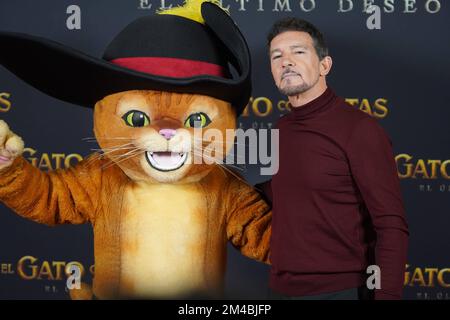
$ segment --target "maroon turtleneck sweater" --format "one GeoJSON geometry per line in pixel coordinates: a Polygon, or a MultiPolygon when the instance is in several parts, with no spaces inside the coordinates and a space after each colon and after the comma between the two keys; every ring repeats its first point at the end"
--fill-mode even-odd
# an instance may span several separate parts
{"type": "Polygon", "coordinates": [[[396,166],[389,138],[375,119],[348,105],[329,88],[322,95],[301,107],[293,108],[291,112],[278,120],[277,127],[280,133],[279,150],[279,170],[272,180],[261,187],[272,202],[273,209],[270,286],[273,290],[289,295],[299,296],[320,294],[354,288],[366,284],[366,267],[375,263],[381,270],[381,290],[375,290],[375,299],[401,299],[407,251],[408,232],[396,166]]]}

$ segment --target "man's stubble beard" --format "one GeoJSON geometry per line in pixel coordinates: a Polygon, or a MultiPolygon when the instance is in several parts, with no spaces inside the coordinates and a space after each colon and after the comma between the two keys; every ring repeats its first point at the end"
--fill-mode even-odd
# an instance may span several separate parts
{"type": "Polygon", "coordinates": [[[303,93],[307,91],[313,87],[318,83],[320,76],[318,76],[312,84],[307,84],[309,83],[303,82],[302,84],[294,86],[286,86],[283,88],[278,87],[278,89],[280,93],[289,97],[291,96],[295,96],[303,93]]]}

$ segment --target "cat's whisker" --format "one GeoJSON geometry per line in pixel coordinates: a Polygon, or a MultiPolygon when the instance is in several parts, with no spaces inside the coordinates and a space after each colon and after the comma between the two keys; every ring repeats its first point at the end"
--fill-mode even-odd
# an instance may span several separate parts
{"type": "MultiPolygon", "coordinates": [[[[212,149],[210,153],[209,151],[210,154],[212,151],[214,151],[214,154],[216,154],[223,158],[227,158],[236,157],[236,158],[245,160],[245,156],[238,155],[233,155],[229,153],[224,153],[217,150],[213,150],[212,149]]],[[[205,149],[196,149],[196,151],[206,152],[205,151],[205,149]]]]}
{"type": "MultiPolygon", "coordinates": [[[[227,168],[225,169],[230,170],[229,167],[235,169],[239,170],[240,171],[245,172],[246,170],[237,166],[232,165],[220,164],[218,165],[222,167],[223,168],[227,168]]],[[[233,172],[232,170],[231,172],[233,172]]],[[[243,179],[242,181],[244,181],[243,179]]]]}
{"type": "Polygon", "coordinates": [[[220,169],[223,171],[226,177],[226,172],[224,170],[228,171],[229,173],[242,182],[248,185],[248,182],[243,179],[238,175],[227,167],[227,166],[219,164],[218,164],[220,169]]]}
{"type": "Polygon", "coordinates": [[[86,138],[82,138],[82,140],[93,140],[104,139],[113,140],[129,140],[131,141],[135,139],[128,137],[84,137],[86,138]]]}
{"type": "MultiPolygon", "coordinates": [[[[116,152],[124,150],[130,150],[124,155],[128,155],[131,151],[136,150],[141,150],[142,148],[134,146],[132,147],[126,147],[127,145],[131,145],[128,143],[126,144],[121,145],[111,148],[98,149],[98,151],[102,151],[101,152],[91,155],[89,160],[87,160],[87,166],[89,166],[97,160],[103,157],[108,155],[112,155],[115,151],[116,152]]],[[[108,158],[103,158],[107,159],[108,163],[103,167],[115,162],[108,158]]],[[[122,157],[124,156],[123,154],[122,157]]]]}
{"type": "Polygon", "coordinates": [[[243,179],[238,175],[231,170],[225,166],[223,165],[219,165],[219,168],[223,170],[225,169],[227,171],[240,181],[245,184],[248,185],[249,185],[249,183],[243,179]]]}
{"type": "MultiPolygon", "coordinates": [[[[226,158],[229,154],[231,158],[231,153],[227,153],[225,154],[219,150],[213,149],[211,150],[214,150],[214,152],[219,154],[219,156],[223,157],[221,158],[226,158]]],[[[238,159],[242,159],[245,160],[245,156],[240,155],[236,155],[234,156],[238,158],[238,159]]],[[[198,151],[205,152],[205,149],[200,149],[196,147],[194,147],[194,150],[198,151]]]]}
{"type": "Polygon", "coordinates": [[[132,149],[136,149],[136,146],[132,145],[128,146],[124,146],[108,148],[91,148],[91,150],[103,152],[105,153],[113,151],[127,150],[132,149]]]}
{"type": "Polygon", "coordinates": [[[118,158],[120,160],[114,162],[118,163],[117,164],[127,160],[138,155],[140,155],[144,153],[143,151],[137,150],[136,151],[128,153],[127,155],[123,155],[118,158]]]}
{"type": "Polygon", "coordinates": [[[130,154],[137,152],[144,152],[144,150],[142,150],[139,148],[133,148],[133,149],[121,155],[119,155],[115,158],[118,159],[120,159],[124,157],[126,157],[130,154]]]}
{"type": "Polygon", "coordinates": [[[104,152],[120,150],[125,150],[130,149],[135,147],[133,146],[124,146],[122,147],[106,148],[92,148],[89,150],[95,151],[104,152]]]}
{"type": "Polygon", "coordinates": [[[123,162],[141,154],[145,152],[140,150],[135,150],[134,152],[126,156],[124,155],[119,156],[118,158],[121,157],[121,159],[117,161],[111,161],[112,163],[108,165],[102,167],[102,169],[106,169],[114,165],[117,165],[123,162]]]}
{"type": "MultiPolygon", "coordinates": [[[[223,159],[221,159],[220,162],[216,162],[216,164],[220,165],[224,165],[230,167],[244,171],[245,171],[245,169],[233,164],[229,164],[223,163],[223,159]]],[[[203,155],[203,156],[210,159],[210,160],[214,159],[218,159],[204,154],[203,155]]],[[[198,154],[196,155],[200,155],[202,154],[198,154]]]]}
{"type": "Polygon", "coordinates": [[[117,152],[121,151],[132,150],[136,149],[136,147],[132,146],[134,147],[120,147],[108,149],[96,149],[103,155],[111,155],[117,152]]]}
{"type": "Polygon", "coordinates": [[[130,148],[110,149],[112,150],[98,149],[91,149],[89,150],[93,151],[97,153],[101,153],[103,155],[109,154],[114,152],[127,150],[134,149],[133,147],[128,147],[130,148]]]}
{"type": "Polygon", "coordinates": [[[90,163],[95,161],[101,158],[102,155],[99,153],[93,153],[89,155],[83,159],[87,163],[85,164],[90,165],[90,163]]]}
{"type": "Polygon", "coordinates": [[[90,150],[107,150],[123,147],[133,145],[135,144],[132,142],[128,142],[126,143],[119,144],[117,145],[112,147],[102,148],[93,148],[90,150]]]}
{"type": "MultiPolygon", "coordinates": [[[[195,150],[191,152],[193,153],[193,154],[201,157],[205,157],[207,158],[208,156],[201,153],[196,153],[195,150]]],[[[219,165],[220,168],[220,164],[218,162],[214,161],[212,161],[216,164],[219,165]]],[[[226,173],[222,170],[221,171],[224,175],[226,178],[226,173]]],[[[212,160],[216,160],[218,159],[214,159],[212,160]]]]}
{"type": "Polygon", "coordinates": [[[241,144],[236,141],[234,142],[229,142],[209,140],[202,139],[196,138],[194,136],[193,140],[211,144],[231,144],[240,145],[244,145],[246,144],[241,144]]]}
{"type": "MultiPolygon", "coordinates": [[[[201,152],[192,151],[192,152],[194,155],[203,157],[210,160],[213,159],[217,161],[222,161],[222,159],[210,156],[201,152]]],[[[216,161],[215,163],[217,163],[216,161]]]]}
{"type": "MultiPolygon", "coordinates": [[[[236,178],[242,182],[246,184],[248,184],[248,183],[227,167],[228,166],[223,164],[216,162],[215,162],[224,174],[226,177],[226,173],[224,170],[228,171],[231,174],[236,178]]],[[[244,171],[246,170],[239,167],[231,165],[229,165],[229,166],[240,170],[244,171]]],[[[197,154],[194,152],[193,152],[194,154],[208,158],[208,156],[207,155],[197,154]]],[[[217,160],[212,158],[211,158],[213,160],[217,160]]]]}
{"type": "Polygon", "coordinates": [[[112,152],[108,153],[104,153],[103,155],[110,155],[110,158],[112,158],[113,162],[119,162],[120,162],[123,160],[121,159],[126,160],[128,156],[133,156],[136,154],[141,154],[147,151],[145,148],[132,148],[132,149],[125,153],[120,155],[114,156],[113,157],[112,152]],[[117,160],[121,160],[120,161],[117,161],[117,160]]]}
{"type": "Polygon", "coordinates": [[[236,165],[230,164],[225,164],[223,163],[223,159],[219,159],[214,157],[209,156],[205,154],[193,152],[194,154],[195,155],[203,157],[209,160],[211,160],[215,163],[219,165],[224,165],[235,168],[236,169],[240,170],[245,171],[245,169],[240,167],[236,165]]]}
{"type": "Polygon", "coordinates": [[[221,165],[228,167],[234,168],[243,172],[247,171],[246,170],[246,167],[244,166],[242,167],[237,165],[231,164],[222,163],[221,165]]]}
{"type": "MultiPolygon", "coordinates": [[[[100,154],[96,154],[92,156],[90,156],[90,158],[86,160],[86,167],[89,168],[93,166],[96,162],[102,160],[102,155],[100,154]]],[[[107,163],[111,162],[111,160],[107,158],[103,158],[106,159],[104,160],[109,162],[107,163]]]]}
{"type": "Polygon", "coordinates": [[[132,148],[136,148],[143,149],[144,147],[137,146],[134,142],[130,142],[130,143],[121,144],[110,147],[100,148],[96,150],[100,150],[103,151],[118,150],[124,150],[132,148]]]}

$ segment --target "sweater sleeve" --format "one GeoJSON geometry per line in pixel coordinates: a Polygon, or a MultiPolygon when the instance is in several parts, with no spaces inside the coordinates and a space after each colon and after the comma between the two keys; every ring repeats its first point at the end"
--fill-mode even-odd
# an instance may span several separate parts
{"type": "Polygon", "coordinates": [[[69,223],[78,224],[89,222],[94,222],[94,216],[99,196],[101,180],[101,169],[94,156],[89,160],[84,160],[73,167],[64,170],[60,169],[52,172],[43,172],[33,166],[21,156],[15,159],[12,165],[0,172],[0,200],[7,206],[21,216],[39,223],[50,225],[69,223]]]}
{"type": "Polygon", "coordinates": [[[376,233],[375,256],[375,263],[380,268],[381,276],[381,289],[375,289],[375,299],[401,299],[407,252],[408,238],[409,234],[405,214],[395,160],[393,154],[391,142],[382,127],[373,118],[364,118],[356,126],[347,144],[347,153],[352,173],[361,195],[369,212],[376,233]]]}

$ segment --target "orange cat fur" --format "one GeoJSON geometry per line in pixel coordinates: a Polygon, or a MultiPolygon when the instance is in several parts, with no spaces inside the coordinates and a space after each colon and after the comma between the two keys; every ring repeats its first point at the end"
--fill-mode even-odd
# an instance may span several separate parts
{"type": "MultiPolygon", "coordinates": [[[[92,290],[83,284],[82,290],[71,291],[72,298],[90,298],[94,295],[99,298],[170,298],[201,294],[221,294],[223,287],[226,259],[227,240],[248,257],[268,263],[271,214],[270,209],[255,190],[236,175],[215,164],[192,164],[187,161],[180,168],[170,171],[161,171],[150,165],[148,152],[171,151],[191,157],[205,148],[205,142],[193,139],[193,129],[185,126],[186,119],[192,114],[203,112],[212,120],[203,130],[218,129],[225,135],[225,129],[235,129],[235,112],[229,103],[208,96],[152,91],[127,91],[107,96],[96,104],[94,118],[94,133],[105,154],[93,154],[72,168],[45,173],[35,168],[19,155],[11,165],[0,172],[0,199],[10,208],[25,218],[49,225],[91,223],[94,231],[95,274],[92,290]],[[148,126],[130,127],[123,116],[133,109],[148,115],[148,126]],[[161,128],[172,128],[176,133],[170,140],[166,139],[159,132],[161,128]]],[[[219,158],[228,152],[230,144],[223,140],[221,151],[214,156],[219,158]]]]}

